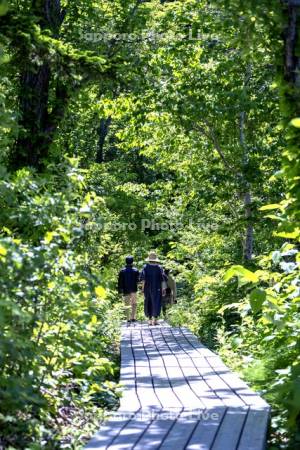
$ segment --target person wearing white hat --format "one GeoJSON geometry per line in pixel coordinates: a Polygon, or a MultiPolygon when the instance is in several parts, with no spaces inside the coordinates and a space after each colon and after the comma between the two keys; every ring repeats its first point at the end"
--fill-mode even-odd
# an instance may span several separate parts
{"type": "Polygon", "coordinates": [[[140,280],[142,284],[144,295],[144,310],[146,317],[148,317],[150,325],[156,325],[158,324],[157,320],[160,315],[163,290],[164,275],[162,267],[159,264],[160,261],[155,252],[151,251],[146,261],[147,263],[144,267],[141,273],[140,280]]]}

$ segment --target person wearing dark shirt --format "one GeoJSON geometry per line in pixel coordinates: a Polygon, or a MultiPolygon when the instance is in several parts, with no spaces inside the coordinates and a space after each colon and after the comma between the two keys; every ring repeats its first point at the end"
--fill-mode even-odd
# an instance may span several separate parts
{"type": "Polygon", "coordinates": [[[157,255],[153,252],[150,252],[147,261],[147,263],[142,270],[140,279],[143,283],[144,301],[144,309],[146,317],[148,317],[149,321],[149,325],[156,325],[158,324],[157,320],[160,314],[161,310],[161,303],[162,299],[163,289],[164,276],[162,267],[158,264],[159,262],[157,255]]]}
{"type": "Polygon", "coordinates": [[[137,294],[139,278],[140,274],[137,268],[133,267],[134,260],[132,256],[126,256],[126,266],[119,272],[118,281],[118,292],[123,295],[126,307],[127,323],[134,322],[136,321],[136,319],[137,294]]]}

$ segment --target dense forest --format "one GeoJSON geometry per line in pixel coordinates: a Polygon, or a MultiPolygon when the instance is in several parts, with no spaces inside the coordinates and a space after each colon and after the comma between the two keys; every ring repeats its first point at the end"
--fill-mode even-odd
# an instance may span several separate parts
{"type": "MultiPolygon", "coordinates": [[[[79,449],[92,434],[107,411],[116,407],[122,390],[118,382],[120,322],[124,319],[124,307],[116,288],[117,274],[127,254],[132,254],[139,268],[149,251],[154,248],[176,276],[179,294],[177,303],[167,313],[170,324],[187,326],[273,406],[269,435],[269,449],[300,449],[300,282],[299,278],[300,202],[300,0],[93,0],[1,0],[0,5],[0,173],[0,449],[79,449]]],[[[138,318],[143,319],[141,295],[138,318]]]]}

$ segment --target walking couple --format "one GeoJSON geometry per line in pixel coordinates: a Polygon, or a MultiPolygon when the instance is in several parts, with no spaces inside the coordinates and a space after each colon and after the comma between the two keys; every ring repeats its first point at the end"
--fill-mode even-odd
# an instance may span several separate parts
{"type": "Polygon", "coordinates": [[[165,316],[167,304],[172,303],[176,301],[176,283],[168,270],[168,276],[160,264],[160,262],[155,252],[150,252],[145,265],[140,273],[138,269],[133,266],[134,261],[132,256],[126,256],[126,266],[120,271],[118,279],[118,289],[119,293],[124,295],[125,303],[127,307],[127,323],[136,322],[136,315],[137,297],[138,283],[141,282],[144,295],[144,312],[149,321],[149,325],[157,325],[162,306],[165,316]]]}

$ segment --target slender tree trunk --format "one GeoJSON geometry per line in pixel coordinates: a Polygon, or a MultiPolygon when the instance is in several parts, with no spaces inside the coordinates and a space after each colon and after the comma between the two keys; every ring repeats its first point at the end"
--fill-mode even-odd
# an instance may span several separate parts
{"type": "Polygon", "coordinates": [[[96,158],[96,162],[99,163],[103,163],[104,161],[104,148],[105,142],[109,132],[109,128],[111,123],[111,117],[107,117],[109,118],[103,118],[100,120],[100,124],[98,130],[98,144],[96,158]]]}
{"type": "MultiPolygon", "coordinates": [[[[245,235],[243,243],[243,259],[246,261],[250,261],[253,255],[254,233],[252,203],[251,186],[250,182],[246,179],[246,175],[244,175],[244,179],[241,180],[244,188],[243,190],[244,212],[246,224],[246,228],[245,235]]],[[[240,113],[240,144],[243,150],[243,166],[246,170],[249,162],[249,156],[247,147],[246,143],[245,130],[245,123],[247,116],[245,111],[240,113]]],[[[244,84],[244,93],[246,96],[247,86],[251,77],[251,66],[249,65],[246,72],[244,84]]]]}
{"type": "Polygon", "coordinates": [[[252,222],[251,224],[252,216],[252,202],[251,193],[250,191],[245,193],[244,200],[245,217],[247,224],[245,237],[243,249],[243,256],[244,260],[249,261],[252,259],[253,254],[254,232],[254,228],[252,222]]]}
{"type": "MultiPolygon", "coordinates": [[[[297,50],[299,35],[299,30],[300,0],[289,0],[284,2],[287,6],[287,12],[286,10],[287,20],[287,26],[284,37],[285,43],[284,68],[284,76],[286,81],[294,88],[299,89],[300,87],[300,56],[297,50]]],[[[294,95],[295,91],[291,94],[294,95]]],[[[300,94],[298,91],[298,97],[300,94]]]]}

